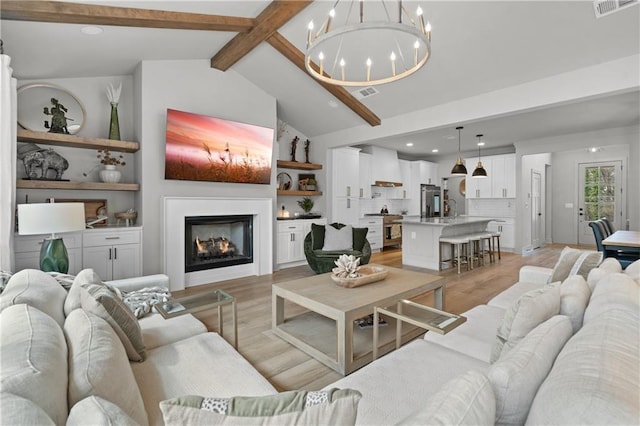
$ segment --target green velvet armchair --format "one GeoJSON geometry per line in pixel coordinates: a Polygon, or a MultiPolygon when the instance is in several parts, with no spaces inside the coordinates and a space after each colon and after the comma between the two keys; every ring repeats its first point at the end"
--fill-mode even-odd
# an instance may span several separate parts
{"type": "MultiPolygon", "coordinates": [[[[360,265],[368,264],[371,256],[371,248],[366,236],[368,228],[353,228],[353,250],[347,251],[323,251],[325,231],[325,225],[320,225],[312,224],[312,230],[306,236],[304,242],[304,253],[311,269],[318,274],[330,272],[335,265],[334,261],[338,259],[340,255],[344,254],[353,255],[361,259],[360,265]]],[[[332,226],[337,229],[340,229],[346,225],[339,223],[333,223],[326,226],[332,226]]]]}

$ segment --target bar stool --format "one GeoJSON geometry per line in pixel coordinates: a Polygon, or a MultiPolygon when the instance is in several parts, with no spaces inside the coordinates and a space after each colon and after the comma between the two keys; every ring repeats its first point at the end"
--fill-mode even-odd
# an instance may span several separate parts
{"type": "Polygon", "coordinates": [[[495,262],[495,253],[496,243],[497,245],[497,249],[498,259],[501,260],[500,240],[501,232],[497,231],[493,231],[495,232],[489,232],[491,236],[492,254],[493,261],[495,262]]]}
{"type": "Polygon", "coordinates": [[[457,270],[458,274],[462,273],[461,272],[461,259],[465,257],[467,262],[467,270],[469,270],[469,263],[468,254],[469,240],[467,236],[463,235],[462,236],[440,237],[439,242],[439,267],[441,272],[442,268],[443,259],[442,261],[443,244],[451,244],[451,256],[450,260],[453,268],[454,260],[454,254],[456,254],[457,270]],[[464,249],[466,256],[461,256],[462,250],[464,249]]]}
{"type": "Polygon", "coordinates": [[[473,263],[475,258],[477,257],[478,263],[478,267],[483,266],[485,262],[485,256],[489,255],[490,263],[492,258],[491,249],[491,234],[485,232],[468,235],[470,248],[471,252],[470,255],[471,269],[473,269],[473,263]],[[486,240],[488,249],[486,251],[484,244],[486,240]]]}

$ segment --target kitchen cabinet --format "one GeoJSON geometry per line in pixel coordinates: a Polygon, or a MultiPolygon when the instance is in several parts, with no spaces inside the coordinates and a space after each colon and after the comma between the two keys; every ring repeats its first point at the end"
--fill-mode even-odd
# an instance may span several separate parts
{"type": "Polygon", "coordinates": [[[358,225],[361,228],[368,228],[367,237],[366,237],[370,244],[372,252],[380,251],[383,247],[383,218],[375,216],[360,218],[358,225]]]}
{"type": "Polygon", "coordinates": [[[477,157],[465,159],[468,172],[466,179],[466,199],[491,198],[515,198],[516,190],[515,154],[507,154],[505,155],[489,156],[481,158],[484,167],[487,172],[487,178],[474,178],[472,174],[477,164],[477,157]]]}
{"type": "MultiPolygon", "coordinates": [[[[44,235],[15,235],[14,240],[14,256],[15,262],[14,267],[14,271],[19,271],[23,269],[40,269],[40,251],[44,238],[51,236],[48,234],[44,235]]],[[[60,234],[58,236],[62,238],[68,253],[69,261],[69,268],[68,273],[74,275],[81,271],[83,267],[82,250],[82,232],[76,232],[60,234]]]]}
{"type": "Polygon", "coordinates": [[[135,229],[113,228],[87,231],[83,232],[83,268],[93,268],[98,275],[104,280],[112,280],[140,276],[142,272],[141,261],[141,228],[135,229]]]}
{"type": "Polygon", "coordinates": [[[512,251],[515,246],[515,224],[513,218],[505,218],[498,222],[490,222],[487,226],[487,230],[491,232],[500,232],[501,234],[500,240],[501,250],[503,249],[508,251],[512,251]]]}
{"type": "Polygon", "coordinates": [[[306,261],[304,253],[304,240],[306,236],[311,230],[311,226],[313,223],[321,225],[326,225],[326,219],[322,218],[318,219],[307,219],[285,220],[278,221],[277,226],[277,262],[281,267],[296,266],[306,261]]]}
{"type": "Polygon", "coordinates": [[[355,148],[346,147],[331,150],[330,157],[330,181],[331,194],[328,200],[331,221],[336,222],[353,225],[357,225],[360,213],[359,208],[359,190],[360,186],[359,165],[359,149],[355,148]]]}
{"type": "Polygon", "coordinates": [[[371,198],[371,185],[373,184],[372,171],[372,155],[370,154],[359,152],[359,198],[371,198]]]}

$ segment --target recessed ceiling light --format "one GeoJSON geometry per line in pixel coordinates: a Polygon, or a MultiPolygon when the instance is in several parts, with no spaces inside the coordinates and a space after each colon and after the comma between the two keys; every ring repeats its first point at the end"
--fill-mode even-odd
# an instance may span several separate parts
{"type": "Polygon", "coordinates": [[[440,150],[436,149],[432,149],[431,153],[432,151],[432,153],[436,153],[440,150]]]}
{"type": "Polygon", "coordinates": [[[456,136],[451,135],[447,135],[442,137],[445,139],[450,140],[456,139],[456,136]]]}
{"type": "Polygon", "coordinates": [[[86,35],[97,35],[102,33],[103,29],[99,27],[95,26],[85,26],[81,28],[81,32],[86,35]]]}
{"type": "Polygon", "coordinates": [[[479,142],[478,141],[477,146],[484,146],[485,144],[485,142],[479,142]]]}
{"type": "Polygon", "coordinates": [[[333,100],[329,100],[328,103],[328,105],[332,108],[336,108],[338,107],[338,103],[337,102],[333,100]]]}
{"type": "Polygon", "coordinates": [[[589,150],[588,151],[592,153],[594,153],[598,152],[602,150],[602,148],[598,147],[591,147],[587,149],[589,150]]]}
{"type": "Polygon", "coordinates": [[[414,144],[411,142],[407,142],[409,143],[406,143],[407,148],[408,147],[412,147],[414,144]]]}

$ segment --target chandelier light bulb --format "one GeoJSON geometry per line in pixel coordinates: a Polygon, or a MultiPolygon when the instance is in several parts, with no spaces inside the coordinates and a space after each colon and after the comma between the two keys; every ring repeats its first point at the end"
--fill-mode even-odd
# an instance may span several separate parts
{"type": "Polygon", "coordinates": [[[329,16],[332,18],[336,17],[335,16],[335,9],[331,9],[329,12],[329,16]]]}
{"type": "Polygon", "coordinates": [[[319,60],[320,75],[323,75],[323,67],[324,53],[321,51],[318,56],[319,60]]]}
{"type": "Polygon", "coordinates": [[[314,25],[313,21],[310,21],[308,24],[308,30],[310,31],[314,29],[314,25]]]}
{"type": "Polygon", "coordinates": [[[395,52],[392,51],[391,55],[390,56],[391,63],[392,67],[392,75],[395,76],[396,74],[396,68],[395,63],[396,57],[395,52]]]}
{"type": "Polygon", "coordinates": [[[416,11],[416,13],[418,16],[422,16],[423,15],[423,11],[421,7],[419,5],[416,11]]]}
{"type": "Polygon", "coordinates": [[[335,16],[335,9],[331,9],[329,12],[329,16],[327,20],[325,31],[326,34],[328,31],[329,33],[332,20],[335,16]]]}
{"type": "Polygon", "coordinates": [[[366,64],[367,66],[367,81],[370,81],[371,74],[371,70],[372,62],[370,58],[367,58],[366,64]]]}
{"type": "Polygon", "coordinates": [[[312,39],[312,31],[314,27],[313,21],[310,21],[308,24],[307,28],[308,28],[307,47],[308,48],[311,43],[312,39]]]}
{"type": "Polygon", "coordinates": [[[432,28],[432,27],[429,21],[428,20],[425,28],[427,32],[431,32],[432,28]]]}

